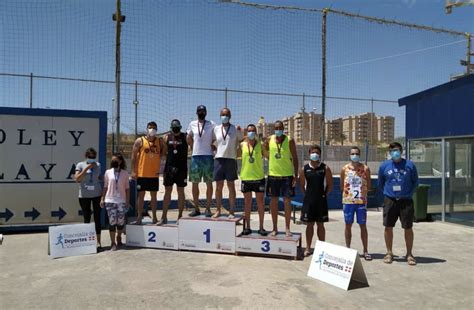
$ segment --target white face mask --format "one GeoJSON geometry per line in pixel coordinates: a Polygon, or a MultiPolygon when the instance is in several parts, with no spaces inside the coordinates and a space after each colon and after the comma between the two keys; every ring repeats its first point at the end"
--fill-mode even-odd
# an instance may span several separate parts
{"type": "Polygon", "coordinates": [[[148,130],[148,134],[150,137],[154,137],[156,135],[157,131],[157,130],[153,128],[149,128],[148,130]]]}

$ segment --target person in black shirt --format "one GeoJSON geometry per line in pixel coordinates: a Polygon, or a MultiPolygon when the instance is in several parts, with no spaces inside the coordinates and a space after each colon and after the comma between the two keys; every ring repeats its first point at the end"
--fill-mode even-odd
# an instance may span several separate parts
{"type": "Polygon", "coordinates": [[[303,167],[299,172],[299,176],[300,186],[304,196],[303,206],[301,214],[301,221],[307,225],[306,230],[306,248],[303,255],[308,256],[312,254],[311,247],[312,240],[314,233],[314,224],[316,221],[318,239],[325,242],[325,231],[324,222],[328,222],[328,214],[327,195],[333,190],[333,180],[330,168],[320,161],[321,149],[318,145],[312,145],[309,150],[310,158],[310,162],[303,167]]]}
{"type": "Polygon", "coordinates": [[[164,154],[166,154],[166,162],[164,170],[164,180],[165,192],[163,200],[163,210],[161,219],[157,225],[162,225],[167,223],[167,213],[170,202],[173,185],[176,183],[178,195],[178,221],[182,216],[185,199],[184,189],[187,185],[187,168],[188,146],[185,133],[181,132],[182,127],[179,120],[175,119],[171,122],[170,131],[164,138],[164,154]]]}

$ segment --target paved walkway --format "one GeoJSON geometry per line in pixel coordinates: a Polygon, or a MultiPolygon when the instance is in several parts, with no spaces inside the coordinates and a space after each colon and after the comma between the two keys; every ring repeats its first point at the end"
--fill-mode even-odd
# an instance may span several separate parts
{"type": "MultiPolygon", "coordinates": [[[[0,309],[119,309],[154,308],[195,309],[210,308],[264,309],[434,309],[472,309],[474,305],[474,269],[471,264],[474,253],[474,230],[468,227],[437,222],[415,224],[415,255],[419,264],[413,268],[400,258],[391,265],[383,264],[382,257],[385,252],[381,212],[371,211],[368,216],[369,248],[375,259],[370,262],[362,261],[370,287],[345,291],[310,278],[306,274],[311,260],[307,258],[299,261],[279,259],[147,249],[131,249],[86,256],[50,259],[47,254],[47,234],[7,235],[0,249],[0,309]]],[[[342,211],[330,211],[331,220],[327,225],[327,241],[340,245],[344,244],[342,211]]],[[[398,226],[395,230],[394,250],[396,255],[404,255],[403,233],[398,226]]],[[[354,227],[353,248],[361,250],[358,227],[354,227]]],[[[304,225],[292,225],[292,231],[304,231],[304,225]]],[[[104,246],[110,244],[107,232],[103,231],[104,246]]],[[[266,228],[271,229],[270,218],[267,214],[266,228]]],[[[252,217],[253,228],[257,225],[257,217],[252,217]]],[[[282,217],[279,226],[283,227],[282,217]]]]}

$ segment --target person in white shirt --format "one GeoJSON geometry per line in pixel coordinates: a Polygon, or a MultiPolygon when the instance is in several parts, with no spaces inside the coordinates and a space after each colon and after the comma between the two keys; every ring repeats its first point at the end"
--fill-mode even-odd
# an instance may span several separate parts
{"type": "Polygon", "coordinates": [[[199,207],[199,184],[201,181],[205,182],[207,187],[206,194],[206,209],[205,214],[208,218],[212,215],[210,209],[212,200],[213,188],[212,182],[213,180],[213,170],[214,162],[213,155],[215,147],[213,145],[213,131],[215,126],[214,122],[206,120],[207,110],[204,105],[199,105],[197,108],[197,112],[198,120],[191,121],[187,130],[187,143],[192,149],[192,153],[191,164],[189,174],[189,180],[192,184],[193,203],[195,208],[188,216],[197,216],[201,214],[199,207]]]}
{"type": "Polygon", "coordinates": [[[236,199],[235,180],[238,178],[237,173],[237,152],[239,148],[240,142],[243,138],[243,135],[240,126],[236,126],[230,123],[231,115],[231,111],[227,108],[223,108],[220,113],[221,120],[222,124],[215,126],[213,133],[213,139],[217,149],[214,159],[214,181],[216,181],[216,192],[215,192],[217,212],[212,216],[216,218],[221,215],[222,199],[224,180],[226,181],[229,194],[229,218],[234,218],[234,212],[236,199]]]}

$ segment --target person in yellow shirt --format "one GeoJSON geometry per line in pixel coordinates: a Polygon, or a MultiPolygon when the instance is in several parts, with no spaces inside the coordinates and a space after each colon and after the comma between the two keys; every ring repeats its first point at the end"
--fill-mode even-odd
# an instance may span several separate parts
{"type": "Polygon", "coordinates": [[[159,188],[160,157],[164,151],[163,139],[156,136],[157,132],[157,125],[154,121],[147,123],[147,135],[136,139],[132,152],[132,178],[137,181],[137,189],[138,195],[136,204],[138,213],[137,217],[136,224],[140,225],[142,222],[142,217],[144,201],[144,198],[146,191],[150,191],[151,200],[150,204],[152,209],[153,223],[157,224],[156,208],[157,210],[157,192],[159,188]]]}
{"type": "Polygon", "coordinates": [[[258,233],[264,237],[268,234],[263,227],[264,219],[264,198],[265,186],[264,163],[264,157],[267,157],[266,151],[262,146],[261,142],[256,136],[256,126],[250,123],[247,127],[247,136],[240,144],[241,155],[242,161],[240,174],[241,184],[241,190],[244,195],[244,217],[245,221],[244,225],[243,235],[248,235],[252,233],[250,226],[250,217],[252,202],[252,192],[255,192],[256,199],[259,217],[259,228],[258,233]]]}
{"type": "Polygon", "coordinates": [[[273,227],[272,236],[276,236],[278,233],[277,225],[278,215],[278,200],[280,196],[284,198],[285,221],[286,236],[291,237],[290,227],[291,215],[291,197],[294,196],[294,190],[297,178],[298,168],[298,160],[295,141],[284,133],[284,126],[282,121],[276,121],[274,125],[275,134],[266,139],[264,147],[268,152],[269,168],[267,187],[267,195],[271,197],[270,207],[272,216],[273,227]]]}

